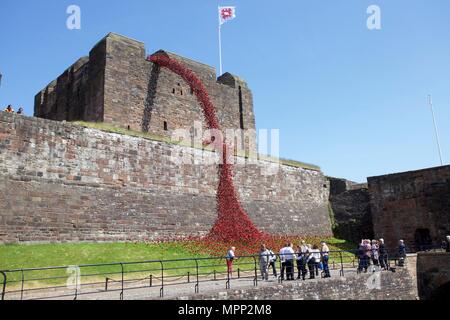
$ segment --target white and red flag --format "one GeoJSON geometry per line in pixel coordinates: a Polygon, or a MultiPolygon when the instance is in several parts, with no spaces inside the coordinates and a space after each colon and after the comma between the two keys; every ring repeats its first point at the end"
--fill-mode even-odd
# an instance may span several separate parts
{"type": "Polygon", "coordinates": [[[220,25],[224,24],[226,22],[235,18],[236,16],[236,7],[230,6],[226,6],[228,7],[219,7],[219,17],[220,25]]]}

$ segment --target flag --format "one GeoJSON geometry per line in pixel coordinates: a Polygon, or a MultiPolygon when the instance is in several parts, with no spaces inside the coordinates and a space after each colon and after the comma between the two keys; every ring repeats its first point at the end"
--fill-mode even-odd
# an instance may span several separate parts
{"type": "Polygon", "coordinates": [[[237,8],[228,6],[229,7],[219,7],[219,19],[220,25],[224,24],[226,22],[235,18],[236,17],[235,12],[236,14],[236,9],[237,8]]]}

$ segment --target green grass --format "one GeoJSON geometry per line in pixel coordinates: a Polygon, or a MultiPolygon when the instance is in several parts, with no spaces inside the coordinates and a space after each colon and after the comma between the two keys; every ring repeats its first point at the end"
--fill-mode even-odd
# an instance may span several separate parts
{"type": "MultiPolygon", "coordinates": [[[[76,244],[48,244],[26,245],[0,245],[0,270],[24,269],[54,266],[64,266],[98,264],[121,262],[132,262],[197,258],[201,259],[209,256],[199,254],[195,255],[188,251],[179,243],[148,244],[142,243],[80,243],[76,244]]],[[[57,279],[46,279],[27,282],[30,287],[46,284],[58,285],[64,283],[67,279],[66,269],[51,269],[53,270],[30,271],[24,272],[27,280],[55,277],[61,277],[57,279]]],[[[106,266],[84,267],[80,270],[85,277],[82,282],[103,281],[107,277],[120,280],[121,265],[107,265],[106,266]],[[90,274],[94,276],[85,276],[90,274]]],[[[124,265],[124,271],[128,273],[125,278],[132,279],[148,277],[151,273],[156,278],[161,277],[160,262],[153,262],[140,264],[124,265]]],[[[164,276],[185,276],[189,271],[192,275],[196,273],[196,264],[194,260],[188,261],[164,262],[164,276]]],[[[204,274],[212,273],[215,269],[218,272],[226,272],[226,267],[224,259],[216,259],[212,260],[198,260],[199,273],[204,274]]],[[[8,273],[8,282],[13,281],[8,287],[17,287],[21,278],[21,272],[8,273]]],[[[250,269],[246,265],[248,258],[238,262],[242,265],[242,269],[250,269]]],[[[4,280],[0,276],[0,283],[4,280]]]]}
{"type": "Polygon", "coordinates": [[[60,266],[86,264],[95,264],[117,262],[131,262],[149,260],[159,260],[180,259],[192,256],[182,246],[176,243],[152,244],[148,244],[140,243],[136,244],[128,243],[75,243],[73,244],[48,244],[26,245],[6,245],[0,246],[0,270],[5,269],[28,268],[55,266],[60,266]]]}
{"type": "MultiPolygon", "coordinates": [[[[64,266],[94,264],[105,264],[119,262],[134,262],[154,260],[168,260],[194,258],[198,258],[199,274],[221,273],[226,273],[226,265],[224,259],[200,260],[211,256],[199,254],[194,254],[187,250],[185,246],[179,243],[171,243],[154,244],[136,243],[89,243],[55,244],[15,245],[0,245],[0,270],[22,269],[55,266],[64,266]]],[[[45,285],[63,285],[67,279],[66,269],[25,271],[26,287],[33,287],[45,285]],[[50,277],[61,277],[56,279],[41,279],[50,277]]],[[[82,267],[81,271],[83,283],[98,281],[105,281],[106,276],[115,280],[120,280],[121,265],[104,265],[106,266],[82,267]]],[[[124,265],[125,279],[145,278],[152,274],[156,279],[161,277],[160,262],[153,262],[140,264],[124,265]]],[[[186,276],[188,272],[192,275],[196,274],[196,264],[194,260],[185,260],[187,261],[164,262],[164,277],[178,277],[186,276]]],[[[331,250],[345,250],[354,249],[354,245],[342,240],[332,238],[327,240],[331,250]]],[[[235,269],[252,270],[254,266],[254,258],[243,258],[235,261],[235,269]]],[[[8,273],[8,288],[16,288],[20,286],[21,272],[8,273]]],[[[330,264],[340,262],[340,254],[332,253],[330,257],[330,264]]],[[[351,262],[354,256],[349,253],[342,253],[343,262],[351,262]]],[[[0,276],[0,283],[4,280],[0,276]]]]}
{"type": "MultiPolygon", "coordinates": [[[[169,144],[182,146],[211,151],[213,151],[212,147],[195,144],[193,145],[184,141],[178,142],[166,137],[144,132],[135,131],[109,124],[103,123],[76,121],[71,124],[107,132],[136,137],[154,141],[163,142],[169,144]]],[[[239,151],[234,155],[241,157],[257,159],[275,163],[279,162],[283,165],[315,171],[321,171],[321,167],[311,164],[294,160],[280,158],[280,159],[265,155],[239,151]]]]}

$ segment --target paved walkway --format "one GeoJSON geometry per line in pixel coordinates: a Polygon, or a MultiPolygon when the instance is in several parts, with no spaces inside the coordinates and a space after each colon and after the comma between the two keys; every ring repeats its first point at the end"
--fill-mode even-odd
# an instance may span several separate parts
{"type": "MultiPolygon", "coordinates": [[[[161,282],[155,279],[150,287],[149,280],[124,282],[123,300],[170,299],[174,299],[178,297],[191,296],[195,294],[196,279],[191,279],[191,283],[187,283],[187,279],[179,279],[175,282],[171,282],[169,279],[164,282],[163,298],[160,297],[161,291],[161,282]]],[[[77,300],[120,300],[121,296],[122,286],[121,282],[109,282],[107,290],[105,290],[105,283],[99,283],[94,285],[84,286],[77,293],[77,300]]],[[[56,289],[40,289],[24,292],[23,297],[24,300],[34,299],[47,300],[73,300],[75,296],[75,290],[63,287],[56,289]]],[[[201,278],[198,286],[199,292],[203,294],[226,290],[226,279],[222,278],[215,281],[211,278],[201,278]]],[[[253,288],[254,286],[254,272],[242,273],[240,279],[234,278],[230,281],[231,290],[253,288]]],[[[257,287],[278,285],[278,281],[275,277],[271,276],[269,281],[262,281],[259,277],[257,287]]],[[[4,299],[11,300],[18,300],[21,298],[20,291],[15,293],[7,293],[4,299]]],[[[331,270],[332,277],[340,277],[340,270],[331,270]]],[[[357,270],[353,269],[345,269],[345,275],[355,274],[357,270]]],[[[327,281],[328,279],[317,278],[313,280],[308,279],[304,281],[327,281]]],[[[294,280],[297,282],[302,280],[294,280]]]]}

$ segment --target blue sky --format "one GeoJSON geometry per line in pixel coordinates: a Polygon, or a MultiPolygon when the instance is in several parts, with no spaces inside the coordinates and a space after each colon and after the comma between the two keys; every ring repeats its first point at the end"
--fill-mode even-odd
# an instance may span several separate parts
{"type": "Polygon", "coordinates": [[[224,69],[246,79],[254,95],[257,128],[280,128],[280,155],[284,157],[317,164],[328,175],[363,181],[366,177],[439,165],[430,111],[427,105],[427,94],[433,94],[445,164],[450,157],[450,0],[348,0],[344,1],[328,0],[313,1],[295,0],[270,1],[264,0],[196,1],[110,0],[48,0],[42,1],[0,0],[0,71],[3,75],[0,91],[0,107],[24,105],[27,114],[32,114],[34,95],[81,56],[86,55],[95,43],[109,32],[113,31],[145,42],[149,53],[162,48],[218,67],[217,5],[236,5],[237,18],[223,26],[224,69]],[[80,5],[82,14],[82,30],[66,29],[66,8],[72,4],[80,5]],[[381,8],[382,29],[369,31],[366,25],[368,6],[373,4],[381,8]]]}

